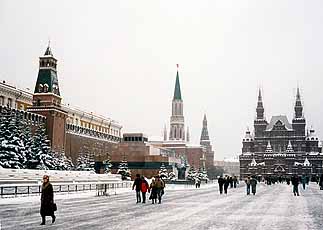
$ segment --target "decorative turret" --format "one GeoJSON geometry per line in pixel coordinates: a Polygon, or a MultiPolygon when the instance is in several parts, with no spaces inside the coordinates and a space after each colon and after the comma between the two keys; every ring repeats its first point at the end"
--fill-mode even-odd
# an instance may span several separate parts
{"type": "Polygon", "coordinates": [[[265,151],[267,153],[272,153],[273,151],[269,140],[265,151]]]}
{"type": "Polygon", "coordinates": [[[250,166],[257,166],[257,163],[254,157],[249,165],[250,166]]]}
{"type": "Polygon", "coordinates": [[[252,142],[253,140],[253,138],[248,127],[247,126],[247,130],[245,136],[243,140],[243,142],[252,142]]]}
{"type": "Polygon", "coordinates": [[[294,153],[293,147],[292,146],[291,141],[289,141],[286,151],[288,153],[294,153]]]}
{"type": "Polygon", "coordinates": [[[308,159],[307,156],[304,161],[303,166],[307,167],[311,166],[311,164],[308,159]]]}
{"type": "Polygon", "coordinates": [[[174,95],[172,103],[172,115],[170,121],[170,131],[169,140],[176,140],[185,141],[184,119],[183,112],[183,102],[181,94],[180,83],[179,78],[178,67],[178,63],[177,66],[177,72],[175,86],[174,95]]]}
{"type": "Polygon", "coordinates": [[[208,132],[207,121],[206,114],[204,114],[203,125],[201,135],[200,142],[205,141],[209,141],[209,139],[210,141],[208,132]]]}
{"type": "Polygon", "coordinates": [[[294,110],[295,112],[295,116],[293,117],[298,118],[303,118],[303,108],[301,100],[299,88],[297,88],[296,100],[294,110]]]}
{"type": "Polygon", "coordinates": [[[301,100],[300,92],[299,87],[297,87],[296,100],[294,108],[295,114],[294,112],[294,117],[292,123],[293,128],[295,131],[295,135],[298,136],[305,136],[305,133],[306,121],[303,114],[303,108],[301,100]]]}
{"type": "Polygon", "coordinates": [[[254,121],[255,138],[260,137],[262,137],[264,134],[264,130],[265,132],[268,123],[267,122],[264,115],[264,110],[262,98],[261,90],[259,89],[257,105],[256,112],[256,118],[254,121]]]}

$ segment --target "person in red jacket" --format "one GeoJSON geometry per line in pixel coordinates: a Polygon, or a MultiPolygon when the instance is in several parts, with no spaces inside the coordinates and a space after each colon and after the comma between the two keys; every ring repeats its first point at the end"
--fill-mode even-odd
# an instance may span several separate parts
{"type": "Polygon", "coordinates": [[[143,175],[141,178],[141,185],[142,199],[143,199],[142,203],[145,203],[146,201],[146,195],[147,191],[150,192],[149,185],[147,181],[145,179],[143,175]]]}

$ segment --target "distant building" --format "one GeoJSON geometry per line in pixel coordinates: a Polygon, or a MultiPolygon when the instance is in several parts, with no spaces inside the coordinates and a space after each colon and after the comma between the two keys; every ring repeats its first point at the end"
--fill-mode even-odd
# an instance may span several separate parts
{"type": "Polygon", "coordinates": [[[222,168],[223,170],[223,174],[226,175],[235,176],[239,177],[240,175],[240,167],[239,158],[226,158],[222,161],[216,160],[214,163],[217,168],[222,168]]]}
{"type": "Polygon", "coordinates": [[[149,143],[147,136],[141,133],[124,133],[123,138],[118,147],[111,155],[111,163],[113,164],[112,171],[115,174],[121,161],[126,160],[128,164],[128,168],[130,169],[132,178],[134,178],[137,173],[145,176],[149,178],[157,175],[162,165],[164,165],[168,172],[174,172],[176,176],[178,174],[177,167],[181,162],[179,158],[176,155],[174,151],[165,148],[157,147],[149,143]]]}
{"type": "Polygon", "coordinates": [[[254,134],[247,130],[243,141],[242,153],[240,156],[240,173],[242,177],[252,175],[271,176],[269,175],[284,176],[289,176],[293,174],[298,174],[315,175],[323,173],[322,168],[323,156],[321,143],[319,139],[316,135],[313,128],[306,132],[306,120],[303,113],[303,109],[299,89],[297,89],[296,102],[294,108],[295,113],[291,124],[285,115],[281,115],[272,117],[268,124],[265,117],[261,91],[259,91],[258,101],[256,111],[257,115],[254,121],[254,134]]]}

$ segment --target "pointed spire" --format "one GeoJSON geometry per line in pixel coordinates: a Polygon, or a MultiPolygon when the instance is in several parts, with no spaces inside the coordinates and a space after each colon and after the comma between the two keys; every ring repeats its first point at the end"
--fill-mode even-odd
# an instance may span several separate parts
{"type": "Polygon", "coordinates": [[[208,142],[209,138],[208,129],[207,125],[207,121],[206,114],[204,114],[203,124],[201,136],[200,141],[204,141],[207,140],[208,142]]]}
{"type": "Polygon", "coordinates": [[[259,88],[258,98],[258,102],[262,102],[262,100],[261,89],[259,88]]]}
{"type": "Polygon", "coordinates": [[[186,136],[187,134],[186,141],[189,142],[190,142],[190,137],[189,128],[187,125],[187,131],[186,136]]]}
{"type": "Polygon", "coordinates": [[[256,111],[257,115],[257,120],[264,120],[264,109],[262,99],[261,89],[259,87],[258,99],[256,111]]]}
{"type": "Polygon", "coordinates": [[[176,81],[175,85],[174,96],[173,100],[182,100],[181,94],[180,83],[179,78],[178,67],[178,63],[177,65],[177,70],[176,81]]]}
{"type": "Polygon", "coordinates": [[[167,128],[165,123],[164,130],[164,141],[167,141],[167,128]]]}
{"type": "Polygon", "coordinates": [[[47,48],[44,55],[45,56],[53,56],[50,46],[50,41],[49,39],[47,48]]]}
{"type": "Polygon", "coordinates": [[[301,100],[300,92],[299,87],[297,87],[296,100],[294,109],[295,113],[295,118],[303,118],[303,108],[301,100]]]}
{"type": "Polygon", "coordinates": [[[296,100],[300,100],[301,99],[300,96],[300,92],[299,87],[297,87],[297,91],[296,100]]]}

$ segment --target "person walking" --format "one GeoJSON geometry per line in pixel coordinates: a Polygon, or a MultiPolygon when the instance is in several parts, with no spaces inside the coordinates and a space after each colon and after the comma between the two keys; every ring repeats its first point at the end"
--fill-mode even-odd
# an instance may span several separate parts
{"type": "Polygon", "coordinates": [[[220,176],[218,180],[220,194],[224,193],[223,192],[223,188],[224,182],[223,176],[220,176]]]}
{"type": "Polygon", "coordinates": [[[238,180],[236,176],[234,176],[233,181],[234,188],[236,188],[238,183],[238,180]]]}
{"type": "Polygon", "coordinates": [[[156,185],[156,191],[159,205],[160,203],[161,205],[161,199],[163,194],[162,193],[164,189],[164,185],[165,186],[163,181],[161,180],[159,176],[157,176],[156,179],[155,183],[156,185]]]}
{"type": "Polygon", "coordinates": [[[233,179],[230,175],[229,180],[230,188],[233,188],[233,179]]]}
{"type": "Polygon", "coordinates": [[[254,196],[256,193],[256,189],[257,181],[255,177],[253,176],[250,180],[251,190],[254,196]]]}
{"type": "Polygon", "coordinates": [[[297,175],[293,175],[291,179],[291,182],[293,186],[293,191],[295,197],[296,195],[299,196],[298,186],[299,184],[299,177],[297,175]]]}
{"type": "Polygon", "coordinates": [[[136,198],[137,202],[135,203],[141,203],[141,194],[140,196],[141,188],[141,181],[140,174],[136,174],[136,177],[133,184],[132,189],[133,191],[135,187],[136,193],[136,198]]]}
{"type": "Polygon", "coordinates": [[[195,184],[196,188],[200,188],[200,183],[201,183],[199,178],[197,177],[195,177],[195,184]]]}
{"type": "Polygon", "coordinates": [[[245,180],[246,185],[246,189],[247,195],[250,195],[250,188],[251,182],[250,184],[251,180],[250,182],[250,176],[248,176],[245,180]]]}
{"type": "Polygon", "coordinates": [[[301,177],[301,181],[303,189],[304,191],[306,187],[306,176],[303,174],[301,177]]]}
{"type": "Polygon", "coordinates": [[[150,186],[150,191],[151,191],[149,199],[153,200],[152,201],[152,204],[157,203],[157,192],[155,179],[153,178],[151,183],[150,186]]]}
{"type": "Polygon", "coordinates": [[[141,178],[141,185],[142,199],[142,203],[146,203],[146,194],[148,190],[148,194],[150,192],[149,185],[147,181],[145,179],[143,175],[141,178]]]}
{"type": "Polygon", "coordinates": [[[41,195],[41,203],[40,212],[42,219],[41,225],[45,225],[46,221],[46,216],[51,216],[52,218],[52,223],[54,223],[56,219],[56,216],[54,215],[54,211],[56,211],[56,205],[54,202],[54,197],[53,188],[50,182],[49,181],[49,177],[48,175],[44,175],[43,177],[43,181],[41,195]]]}
{"type": "Polygon", "coordinates": [[[230,182],[229,178],[227,175],[224,180],[224,193],[227,194],[227,190],[229,186],[230,182]]]}

